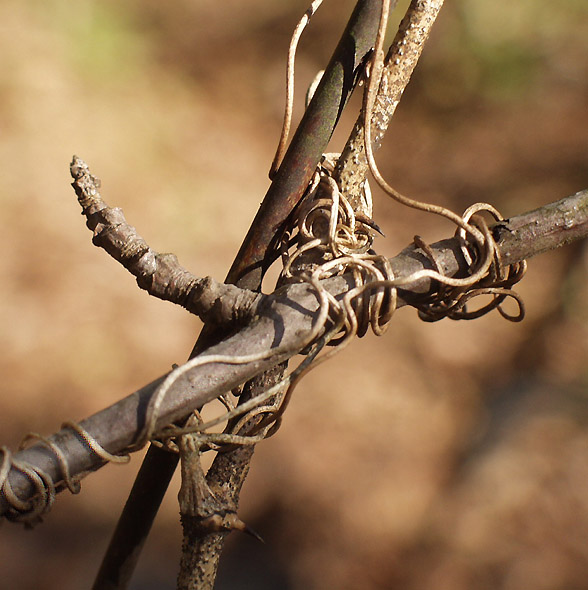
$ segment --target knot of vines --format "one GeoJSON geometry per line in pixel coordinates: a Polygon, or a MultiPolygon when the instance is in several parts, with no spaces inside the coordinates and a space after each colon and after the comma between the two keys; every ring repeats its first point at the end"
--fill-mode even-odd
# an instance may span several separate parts
{"type": "MultiPolygon", "coordinates": [[[[220,399],[226,410],[223,415],[205,422],[199,414],[183,427],[171,426],[157,434],[164,441],[186,433],[198,433],[202,449],[218,449],[241,444],[254,444],[276,431],[296,383],[306,372],[344,347],[356,336],[363,336],[370,327],[377,336],[384,333],[396,308],[398,287],[406,287],[424,278],[434,280],[438,286],[428,297],[415,304],[422,320],[433,321],[446,317],[454,319],[472,319],[496,308],[505,318],[515,321],[522,319],[524,312],[522,301],[510,288],[524,275],[525,262],[504,268],[496,244],[485,220],[480,214],[485,212],[498,221],[503,217],[489,204],[475,204],[461,216],[444,207],[420,202],[402,195],[387,183],[378,169],[373,153],[371,126],[383,71],[390,63],[385,64],[382,51],[389,10],[388,3],[384,3],[364,94],[360,128],[364,130],[362,151],[354,155],[365,158],[369,170],[380,187],[391,197],[403,205],[441,216],[455,223],[468,269],[462,278],[444,276],[433,251],[419,236],[414,241],[429,261],[429,267],[403,277],[395,277],[389,259],[372,251],[372,245],[377,227],[371,219],[371,197],[368,184],[364,181],[362,203],[353,204],[341,190],[334,176],[338,153],[324,155],[280,242],[283,265],[280,282],[303,281],[313,287],[320,304],[310,332],[305,337],[305,358],[293,371],[277,384],[251,399],[244,396],[236,403],[228,394],[220,399]],[[333,297],[321,284],[322,279],[341,274],[351,275],[353,287],[340,299],[333,297]],[[489,295],[491,300],[474,311],[468,310],[467,303],[478,295],[489,295]],[[508,314],[501,305],[508,296],[518,303],[518,314],[508,314]],[[224,422],[228,425],[223,433],[212,433],[208,430],[224,422]],[[333,345],[329,351],[318,356],[327,344],[333,345]]],[[[288,52],[286,92],[287,98],[281,137],[270,171],[270,179],[276,174],[285,152],[292,115],[295,52],[301,34],[322,1],[315,0],[295,29],[288,52]]],[[[151,402],[144,437],[151,438],[159,405],[169,388],[181,373],[206,362],[246,363],[268,356],[263,354],[246,356],[198,357],[173,371],[164,382],[151,402]]],[[[314,90],[309,89],[307,105],[314,90]]]]}
{"type": "MultiPolygon", "coordinates": [[[[342,349],[356,336],[363,336],[370,327],[376,335],[383,335],[396,308],[398,289],[424,279],[431,279],[438,286],[426,297],[413,304],[424,321],[435,321],[447,317],[453,319],[474,319],[496,308],[505,319],[519,321],[524,315],[523,302],[511,288],[525,274],[525,261],[506,267],[482,213],[497,221],[504,219],[493,206],[482,203],[472,204],[461,217],[445,207],[420,202],[402,195],[387,183],[378,169],[373,153],[371,126],[383,70],[392,66],[389,62],[384,63],[382,50],[390,3],[384,2],[375,47],[371,55],[368,80],[365,86],[360,128],[364,131],[360,153],[377,184],[392,198],[403,205],[446,218],[454,223],[468,269],[460,279],[444,275],[433,249],[416,235],[415,244],[428,261],[428,267],[406,276],[395,277],[389,259],[372,251],[375,234],[380,229],[371,219],[371,197],[367,180],[363,184],[363,204],[354,203],[341,190],[334,173],[339,154],[324,154],[280,244],[283,265],[280,282],[307,282],[314,290],[320,304],[311,328],[297,349],[306,352],[302,362],[274,386],[253,397],[237,389],[218,398],[224,409],[217,417],[205,420],[198,410],[182,425],[171,425],[155,431],[163,399],[180,376],[198,366],[210,363],[245,364],[288,352],[279,348],[253,355],[201,355],[172,370],[152,397],[147,408],[145,425],[134,446],[141,447],[150,439],[177,452],[176,437],[192,434],[200,450],[225,450],[237,445],[254,444],[276,432],[295,386],[304,374],[342,349]],[[340,298],[335,298],[322,285],[322,279],[343,274],[350,275],[353,286],[340,298]],[[467,307],[472,298],[489,295],[489,301],[472,311],[467,307]],[[509,296],[518,304],[518,313],[510,314],[501,306],[509,296]],[[223,432],[210,432],[221,424],[226,424],[223,432]]],[[[0,487],[9,505],[8,518],[33,523],[51,506],[55,496],[55,485],[48,474],[29,464],[15,460],[8,449],[1,447],[0,487]],[[8,476],[12,467],[27,477],[38,494],[32,500],[23,502],[13,493],[8,476]]],[[[289,50],[287,72],[287,100],[282,133],[270,173],[274,177],[284,153],[292,115],[294,55],[300,34],[323,0],[314,0],[295,30],[289,50]]],[[[70,476],[65,456],[54,443],[37,435],[28,436],[38,440],[55,456],[62,472],[62,484],[76,494],[80,484],[70,476]]],[[[88,447],[105,461],[124,461],[128,458],[110,455],[79,425],[67,423],[78,434],[88,447]]]]}

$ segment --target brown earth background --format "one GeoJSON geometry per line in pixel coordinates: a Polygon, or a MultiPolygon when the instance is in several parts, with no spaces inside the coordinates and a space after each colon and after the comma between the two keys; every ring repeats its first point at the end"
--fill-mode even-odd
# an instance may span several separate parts
{"type": "MultiPolygon", "coordinates": [[[[81,419],[135,390],[187,358],[201,324],[194,318],[139,291],[131,277],[92,242],[70,186],[68,163],[76,152],[102,180],[104,199],[120,208],[157,251],[173,251],[195,274],[223,278],[268,186],[267,172],[278,136],[283,108],[285,57],[292,28],[306,7],[305,1],[178,1],[4,0],[0,5],[0,370],[0,443],[14,448],[26,432],[52,433],[66,419],[81,419]]],[[[529,312],[523,324],[509,324],[496,313],[474,322],[423,324],[409,308],[399,311],[385,337],[367,336],[301,382],[279,434],[259,446],[241,500],[241,517],[264,536],[265,546],[243,535],[231,535],[216,588],[233,589],[580,590],[588,587],[588,250],[580,243],[534,259],[520,288],[529,312]]],[[[388,180],[403,193],[461,211],[475,200],[493,203],[508,217],[588,188],[588,5],[585,0],[455,0],[446,4],[377,159],[388,180]]],[[[81,495],[62,494],[44,523],[31,531],[6,522],[0,531],[0,589],[21,590],[88,589],[141,459],[137,455],[128,467],[108,466],[84,481],[81,495]]],[[[174,480],[139,565],[132,589],[174,589],[181,541],[174,480]]],[[[297,117],[307,84],[328,60],[355,2],[327,0],[304,37],[297,62],[297,117]]],[[[447,223],[400,207],[375,190],[375,218],[388,237],[375,243],[379,253],[396,254],[418,233],[431,242],[454,232],[447,223]]],[[[359,106],[356,98],[333,141],[331,151],[340,150],[359,106]]]]}

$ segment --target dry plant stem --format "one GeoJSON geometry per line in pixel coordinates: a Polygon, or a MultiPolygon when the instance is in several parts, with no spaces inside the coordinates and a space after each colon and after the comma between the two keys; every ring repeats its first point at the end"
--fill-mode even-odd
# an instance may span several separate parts
{"type": "MultiPolygon", "coordinates": [[[[384,61],[381,79],[373,107],[371,123],[376,132],[372,134],[371,142],[373,152],[379,148],[390,121],[415,68],[443,2],[438,0],[413,0],[410,5],[384,61]]],[[[362,184],[366,177],[369,168],[365,150],[363,116],[360,115],[337,164],[335,175],[341,190],[355,207],[356,202],[361,202],[362,194],[362,184]]]]}
{"type": "Polygon", "coordinates": [[[363,67],[365,59],[373,45],[381,12],[382,0],[359,0],[331,60],[290,144],[286,153],[229,273],[230,281],[244,288],[254,290],[260,285],[263,274],[275,257],[271,247],[286,220],[303,195],[322,155],[325,151],[343,108],[355,85],[363,67]]]}
{"type": "Polygon", "coordinates": [[[270,167],[269,178],[273,179],[282,161],[287,145],[287,141],[290,131],[293,111],[294,97],[294,71],[296,50],[302,33],[308,24],[314,14],[322,4],[323,0],[314,0],[301,19],[294,30],[288,52],[286,78],[286,104],[281,135],[279,141],[274,158],[270,167]]]}
{"type": "Polygon", "coordinates": [[[588,190],[583,190],[573,195],[523,214],[515,216],[497,224],[493,227],[493,234],[499,248],[504,266],[521,260],[547,252],[588,236],[588,190]]]}
{"type": "MultiPolygon", "coordinates": [[[[218,453],[205,479],[200,466],[194,466],[197,473],[200,468],[200,478],[196,485],[205,491],[205,500],[196,505],[192,502],[185,502],[180,492],[180,505],[184,535],[180,573],[178,577],[178,590],[212,590],[220,557],[226,536],[231,530],[236,529],[248,532],[246,525],[237,518],[240,491],[248,473],[251,460],[255,449],[255,445],[244,445],[230,451],[218,453]]],[[[281,379],[283,372],[282,366],[277,366],[250,380],[242,395],[249,399],[256,396],[281,379]]],[[[248,424],[246,428],[254,427],[258,420],[252,424],[248,424]]]]}
{"type": "MultiPolygon", "coordinates": [[[[221,363],[200,366],[182,376],[168,392],[156,425],[160,429],[252,377],[275,366],[298,352],[296,345],[310,328],[318,306],[316,294],[307,284],[295,284],[283,288],[270,296],[260,312],[260,317],[235,335],[213,347],[206,353],[230,355],[268,351],[273,348],[293,346],[290,352],[244,365],[229,365],[221,363]]],[[[492,230],[504,263],[510,264],[588,236],[588,189],[520,216],[497,223],[492,230]]],[[[144,426],[146,406],[165,377],[162,377],[113,405],[79,423],[109,452],[119,454],[130,448],[144,426]]],[[[105,462],[89,451],[84,441],[69,428],[47,437],[62,450],[74,477],[80,477],[101,467],[105,462]]],[[[441,273],[451,276],[460,276],[467,272],[468,264],[463,260],[459,241],[452,237],[431,246],[441,273]]],[[[15,458],[41,468],[59,485],[62,479],[61,468],[54,454],[43,445],[36,445],[15,453],[15,458]]],[[[430,266],[427,256],[414,246],[410,246],[391,261],[395,277],[407,276],[430,266]]],[[[399,290],[398,308],[409,303],[414,297],[432,290],[431,279],[424,279],[399,290]]],[[[30,481],[17,470],[12,469],[8,478],[15,492],[23,500],[30,498],[33,489],[30,481]]],[[[354,284],[349,277],[334,277],[322,283],[334,297],[342,297],[354,284]]],[[[0,499],[0,515],[8,509],[4,495],[0,499]]]]}
{"type": "MultiPolygon", "coordinates": [[[[288,150],[282,158],[286,140],[280,142],[271,172],[272,183],[230,270],[226,281],[251,290],[260,290],[263,275],[275,257],[273,241],[280,233],[281,228],[304,193],[337,123],[340,114],[356,83],[359,72],[371,47],[381,10],[379,0],[359,0],[333,56],[292,140],[288,150]]],[[[253,451],[252,447],[244,449],[240,448],[217,456],[209,472],[210,486],[223,487],[233,480],[244,481],[253,451]]],[[[199,563],[218,562],[224,537],[216,535],[211,539],[206,535],[197,542],[199,563]]],[[[281,380],[283,376],[283,369],[270,374],[267,379],[263,376],[259,377],[267,388],[281,380]]],[[[215,340],[205,326],[192,354],[206,341],[215,340]]],[[[293,69],[293,56],[297,42],[296,36],[290,50],[289,69],[293,69]]],[[[321,2],[313,2],[307,13],[309,19],[321,2]]],[[[289,127],[289,116],[286,112],[285,127],[289,127]]],[[[237,499],[241,486],[234,493],[237,499]]],[[[306,23],[297,29],[301,32],[306,23]]]]}
{"type": "Polygon", "coordinates": [[[98,191],[101,182],[91,174],[86,163],[75,155],[69,169],[74,180],[72,184],[87,220],[87,225],[93,232],[93,243],[106,251],[136,277],[138,285],[151,295],[180,305],[206,322],[222,325],[246,322],[253,317],[263,295],[217,282],[211,277],[197,278],[179,264],[176,256],[172,254],[160,254],[152,250],[148,245],[127,222],[121,209],[108,207],[98,191]]]}

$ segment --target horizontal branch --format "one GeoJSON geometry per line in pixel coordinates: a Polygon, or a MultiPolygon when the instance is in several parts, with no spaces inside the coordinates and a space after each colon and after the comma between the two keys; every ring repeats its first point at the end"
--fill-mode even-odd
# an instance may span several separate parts
{"type": "Polygon", "coordinates": [[[518,261],[532,257],[565,245],[588,236],[588,190],[583,190],[573,195],[496,224],[493,229],[493,234],[501,253],[503,264],[508,265],[518,261]]]}
{"type": "MultiPolygon", "coordinates": [[[[169,390],[158,413],[155,430],[184,417],[192,411],[258,374],[299,353],[305,344],[304,334],[308,334],[319,305],[316,294],[308,284],[294,284],[282,288],[263,300],[258,309],[259,317],[231,337],[205,351],[202,356],[223,355],[241,356],[275,352],[272,356],[244,364],[215,363],[203,364],[179,376],[169,390]]],[[[556,202],[496,224],[491,228],[504,264],[514,263],[588,235],[588,189],[556,202]]],[[[127,452],[142,433],[149,401],[165,377],[160,377],[122,400],[79,423],[108,453],[119,454],[127,452]]],[[[48,438],[64,454],[72,476],[80,478],[104,465],[104,460],[91,451],[80,434],[67,427],[48,438]]],[[[467,272],[468,266],[463,257],[459,241],[455,237],[437,242],[432,247],[438,267],[445,275],[458,276],[467,272]]],[[[58,459],[46,445],[39,444],[14,454],[15,461],[28,463],[43,471],[56,482],[62,482],[62,471],[58,459]]],[[[431,266],[429,258],[413,244],[391,260],[395,276],[404,277],[431,266]]],[[[430,291],[434,286],[429,279],[423,279],[399,291],[398,307],[414,302],[418,295],[430,291]]],[[[10,485],[21,500],[29,499],[34,491],[30,480],[13,466],[9,476],[10,485]]],[[[337,298],[343,296],[353,285],[352,277],[342,276],[323,280],[324,287],[337,298]]],[[[9,506],[5,497],[0,495],[0,514],[4,514],[9,506]]]]}

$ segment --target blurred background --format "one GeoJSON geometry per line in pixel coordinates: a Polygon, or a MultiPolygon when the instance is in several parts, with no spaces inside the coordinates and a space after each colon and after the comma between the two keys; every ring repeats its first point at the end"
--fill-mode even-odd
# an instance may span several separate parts
{"type": "MultiPolygon", "coordinates": [[[[286,51],[294,25],[307,7],[307,0],[138,1],[3,0],[0,4],[0,312],[0,443],[14,448],[27,432],[53,433],[65,419],[79,420],[120,399],[187,358],[200,328],[199,320],[138,290],[132,277],[92,243],[70,184],[68,165],[74,153],[85,159],[102,182],[102,195],[109,204],[122,207],[130,223],[159,251],[172,251],[194,273],[223,279],[268,186],[267,174],[281,126],[286,51]]],[[[230,536],[216,587],[222,590],[274,589],[569,590],[588,588],[588,250],[580,242],[530,261],[528,274],[518,289],[527,303],[527,317],[522,324],[509,324],[496,313],[472,322],[423,324],[412,309],[400,309],[385,337],[369,335],[303,379],[277,436],[259,445],[241,499],[240,516],[266,539],[265,546],[237,532],[230,536]]],[[[446,4],[377,159],[387,179],[403,193],[461,211],[476,200],[493,203],[507,218],[588,188],[588,4],[583,0],[455,0],[446,4]]],[[[81,495],[62,494],[44,523],[31,531],[6,522],[0,531],[0,589],[89,589],[140,462],[136,455],[129,466],[108,466],[84,481],[81,495]]],[[[174,589],[181,541],[175,479],[135,574],[132,589],[174,589]]],[[[297,62],[297,117],[307,85],[327,61],[355,3],[349,0],[326,1],[302,39],[297,62]]],[[[454,232],[448,223],[402,208],[375,191],[375,219],[388,236],[375,242],[378,252],[395,255],[418,233],[431,242],[454,232]]],[[[359,100],[354,99],[330,149],[339,152],[358,112],[359,100]]],[[[408,4],[400,1],[396,22],[408,4]]]]}

